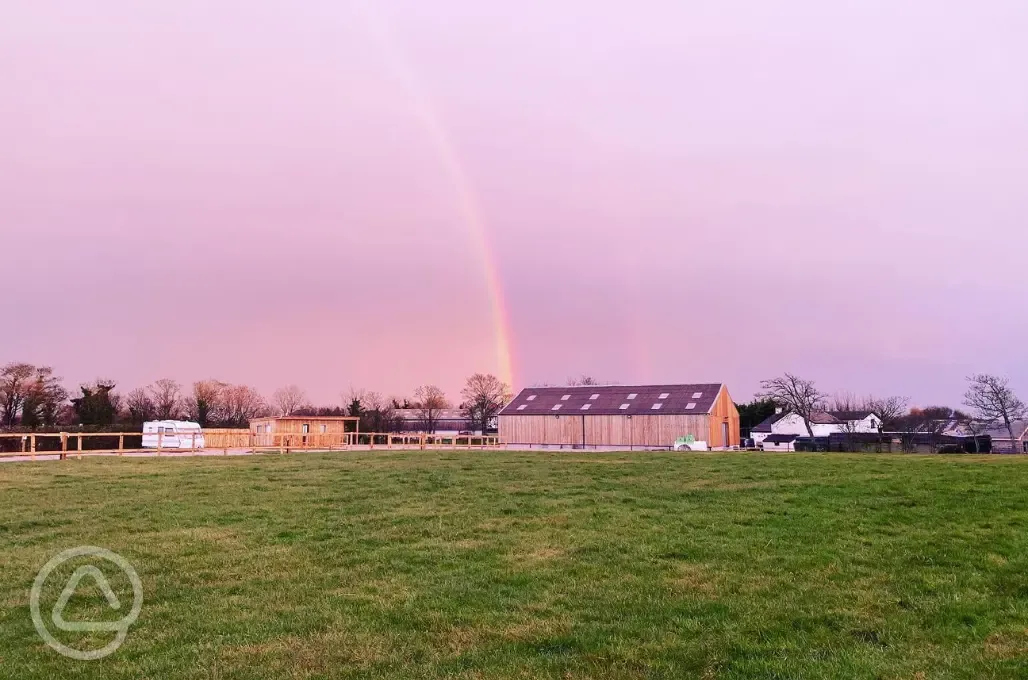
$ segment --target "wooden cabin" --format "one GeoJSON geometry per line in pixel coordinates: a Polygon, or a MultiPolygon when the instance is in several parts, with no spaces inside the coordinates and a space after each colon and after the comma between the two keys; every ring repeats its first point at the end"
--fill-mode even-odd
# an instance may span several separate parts
{"type": "Polygon", "coordinates": [[[250,431],[256,446],[275,446],[281,444],[282,438],[274,435],[298,435],[289,438],[292,445],[303,445],[309,443],[316,445],[341,444],[345,433],[355,433],[359,431],[359,418],[343,416],[280,416],[255,419],[250,422],[250,431]]]}
{"type": "Polygon", "coordinates": [[[676,385],[548,387],[523,389],[499,414],[499,436],[507,446],[532,445],[570,447],[674,448],[677,441],[691,437],[694,442],[706,442],[709,449],[737,448],[741,443],[739,414],[724,384],[682,384],[676,385]]]}

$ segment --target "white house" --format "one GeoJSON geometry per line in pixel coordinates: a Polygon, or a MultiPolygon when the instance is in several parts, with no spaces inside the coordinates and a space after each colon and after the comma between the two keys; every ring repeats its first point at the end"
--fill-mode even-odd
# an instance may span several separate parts
{"type": "MultiPolygon", "coordinates": [[[[811,429],[814,437],[827,437],[834,433],[878,433],[881,422],[877,415],[868,411],[832,411],[813,413],[811,419],[811,429]]],[[[779,412],[771,416],[752,429],[750,435],[758,449],[769,435],[795,435],[801,437],[810,436],[802,417],[794,413],[779,412]]]]}

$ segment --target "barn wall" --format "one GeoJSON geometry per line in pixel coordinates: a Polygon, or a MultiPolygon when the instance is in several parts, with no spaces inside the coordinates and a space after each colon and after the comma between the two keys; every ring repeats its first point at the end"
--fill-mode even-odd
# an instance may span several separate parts
{"type": "MultiPolygon", "coordinates": [[[[586,446],[673,446],[677,438],[692,435],[699,441],[705,441],[709,434],[709,418],[706,414],[694,415],[636,415],[630,418],[622,415],[584,415],[564,415],[559,418],[543,415],[504,415],[499,418],[499,436],[503,442],[515,445],[519,444],[580,446],[583,441],[583,421],[586,446]]],[[[738,439],[738,417],[736,413],[735,435],[738,439]]]]}
{"type": "Polygon", "coordinates": [[[717,399],[711,409],[707,438],[710,448],[723,448],[741,445],[740,419],[738,411],[726,387],[722,386],[717,399]],[[722,424],[728,422],[728,442],[724,441],[722,424]]]}

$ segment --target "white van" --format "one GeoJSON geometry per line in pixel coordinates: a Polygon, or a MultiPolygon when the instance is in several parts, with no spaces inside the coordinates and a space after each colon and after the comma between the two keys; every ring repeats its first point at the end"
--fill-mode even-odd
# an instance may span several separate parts
{"type": "Polygon", "coordinates": [[[143,426],[142,447],[146,448],[179,449],[204,448],[204,437],[200,426],[197,422],[165,420],[145,422],[143,426]]]}

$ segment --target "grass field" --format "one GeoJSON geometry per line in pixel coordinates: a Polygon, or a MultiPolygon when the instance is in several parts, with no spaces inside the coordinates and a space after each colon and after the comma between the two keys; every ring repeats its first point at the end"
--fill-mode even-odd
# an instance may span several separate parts
{"type": "MultiPolygon", "coordinates": [[[[1028,458],[785,454],[377,452],[213,459],[106,459],[0,466],[0,678],[693,678],[1010,678],[1028,675],[1028,458]],[[132,561],[144,584],[145,604],[122,649],[100,662],[71,661],[44,645],[29,619],[29,590],[40,567],[61,550],[84,544],[110,548],[132,561]]],[[[85,588],[69,604],[72,619],[101,612],[98,589],[85,588]]],[[[47,584],[44,609],[64,586],[47,584]]],[[[91,633],[95,649],[114,635],[91,633]]],[[[82,643],[82,633],[65,633],[62,639],[82,643]]]]}

